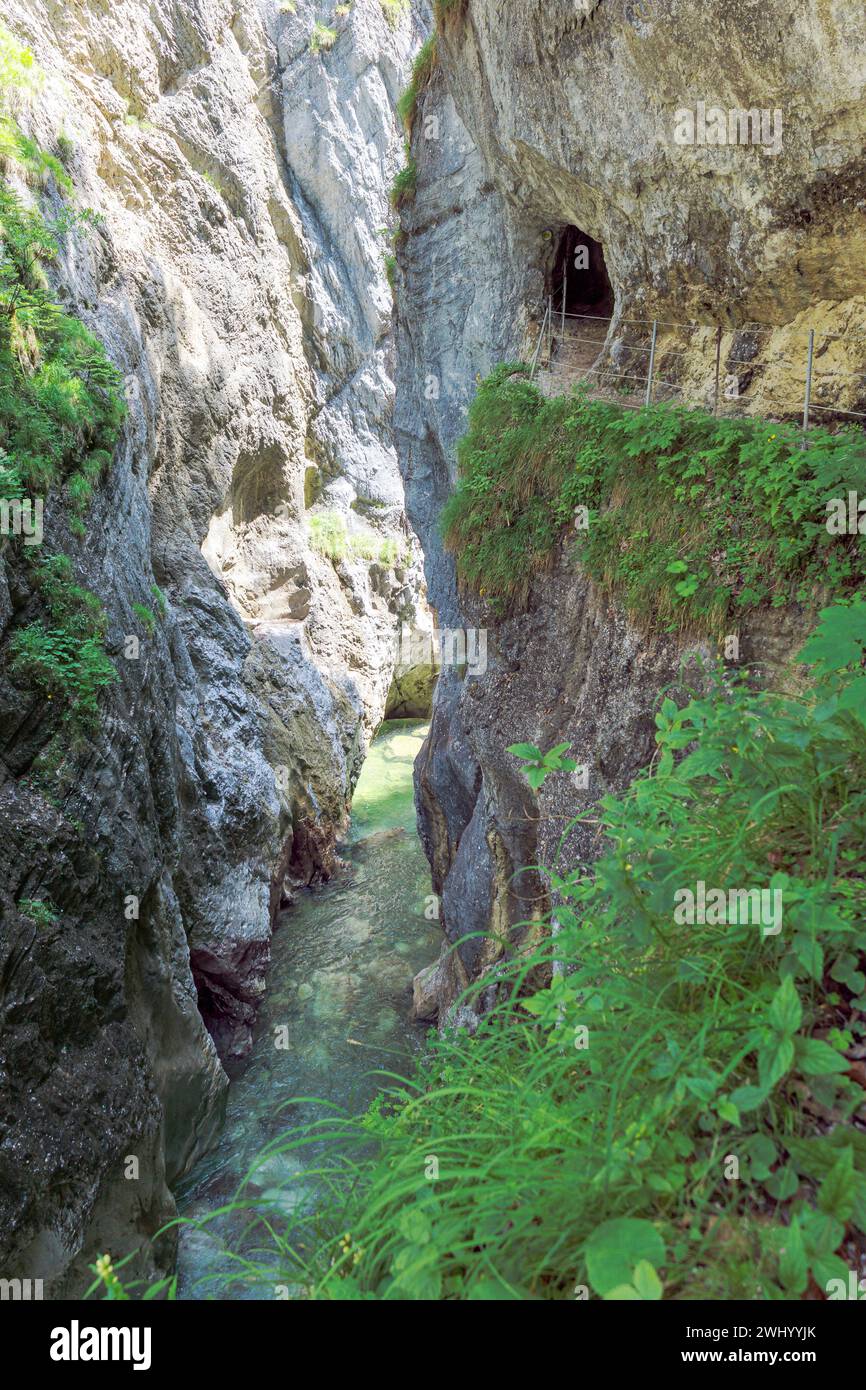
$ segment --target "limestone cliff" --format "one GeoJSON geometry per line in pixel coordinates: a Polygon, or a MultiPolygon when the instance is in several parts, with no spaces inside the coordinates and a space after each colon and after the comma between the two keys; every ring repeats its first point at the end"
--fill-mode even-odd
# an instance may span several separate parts
{"type": "MultiPolygon", "coordinates": [[[[77,579],[103,603],[119,682],[103,695],[98,733],[72,737],[60,713],[2,674],[2,727],[2,1111],[0,1201],[4,1277],[44,1278],[52,1296],[81,1292],[88,1264],[100,1251],[142,1247],[139,1272],[167,1263],[171,1249],[153,1252],[147,1238],[174,1212],[168,1186],[202,1152],[219,1120],[227,1061],[244,1053],[265,979],[273,919],[294,888],[327,873],[367,743],[389,702],[397,623],[426,621],[418,549],[407,531],[391,433],[391,308],[382,255],[388,189],[403,152],[393,109],[420,33],[412,14],[392,28],[377,0],[356,0],[325,49],[310,44],[320,7],[221,0],[126,0],[110,6],[10,0],[3,18],[47,76],[18,118],[26,132],[66,162],[76,201],[102,217],[92,233],[68,232],[54,276],[57,295],[98,334],[124,378],[128,415],[120,448],[86,516],[86,541],[72,534],[62,495],[46,499],[45,548],[71,556],[77,579]],[[40,927],[16,908],[24,899],[51,902],[57,917],[40,927]],[[140,638],[139,655],[127,657],[128,635],[140,638]]],[[[0,558],[0,620],[5,638],[39,609],[29,571],[7,546],[0,558]]],[[[52,182],[34,195],[55,215],[63,199],[52,182]]]]}
{"type": "MultiPolygon", "coordinates": [[[[528,615],[502,624],[480,599],[457,592],[450,558],[443,551],[436,518],[455,478],[455,449],[476,379],[497,361],[526,359],[535,346],[546,297],[555,290],[555,247],[569,227],[599,245],[612,289],[611,322],[598,362],[645,373],[647,359],[634,348],[635,320],[660,320],[657,367],[694,402],[712,393],[714,357],[707,352],[721,328],[721,371],[738,375],[748,411],[802,413],[807,327],[818,329],[814,403],[839,410],[864,410],[864,147],[866,143],[866,16],[847,3],[726,4],[709,15],[682,0],[525,0],[518,5],[469,0],[439,7],[437,60],[414,117],[412,148],[418,171],[416,194],[403,211],[398,286],[398,436],[410,517],[423,539],[432,601],[443,625],[489,628],[489,669],[483,677],[447,671],[439,682],[432,732],[416,771],[420,824],[434,872],[446,938],[507,929],[538,915],[548,899],[533,866],[551,860],[562,828],[606,790],[621,789],[651,756],[653,703],[695,649],[669,638],[643,638],[563,560],[547,583],[536,583],[528,615]],[[677,123],[705,108],[766,110],[782,138],[775,144],[685,144],[677,123]],[[523,739],[546,747],[566,740],[591,772],[588,792],[557,778],[537,802],[505,747],[523,739]],[[696,323],[686,335],[667,324],[696,323]]],[[[440,1019],[466,978],[484,971],[500,947],[474,941],[416,983],[419,1014],[440,1019]]],[[[772,665],[791,649],[801,618],[792,612],[743,637],[744,660],[772,665]]],[[[590,859],[594,850],[586,833],[576,849],[590,859]]]]}

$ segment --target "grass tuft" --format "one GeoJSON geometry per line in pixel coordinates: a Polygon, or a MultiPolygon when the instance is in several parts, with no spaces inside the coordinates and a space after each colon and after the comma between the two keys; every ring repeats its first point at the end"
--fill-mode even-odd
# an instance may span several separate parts
{"type": "Polygon", "coordinates": [[[319,21],[315,21],[309,43],[309,52],[314,53],[328,51],[332,48],[338,37],[337,30],[319,21]]]}
{"type": "Polygon", "coordinates": [[[398,101],[397,112],[409,135],[411,135],[420,97],[431,81],[438,62],[438,45],[437,38],[434,33],[424,42],[415,59],[409,84],[398,101]]]}
{"type": "Polygon", "coordinates": [[[387,22],[392,29],[396,29],[410,10],[410,0],[380,0],[380,5],[387,22]]]}
{"type": "Polygon", "coordinates": [[[397,541],[387,537],[383,538],[371,530],[349,531],[341,514],[334,511],[312,512],[309,517],[310,541],[313,549],[335,562],[343,560],[362,560],[368,562],[376,562],[392,567],[398,562],[399,546],[397,541]]]}
{"type": "Polygon", "coordinates": [[[409,149],[407,141],[406,148],[407,164],[398,173],[395,177],[390,196],[391,206],[398,211],[416,196],[418,172],[417,164],[409,149]]]}

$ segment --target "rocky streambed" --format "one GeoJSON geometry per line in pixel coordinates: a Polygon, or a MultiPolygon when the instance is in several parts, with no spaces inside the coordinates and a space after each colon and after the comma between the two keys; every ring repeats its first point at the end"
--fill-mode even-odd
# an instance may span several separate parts
{"type": "Polygon", "coordinates": [[[345,864],[325,886],[300,894],[293,908],[282,915],[273,939],[268,991],[261,1005],[250,1058],[229,1089],[225,1124],[216,1146],[192,1171],[176,1193],[181,1218],[178,1263],[180,1297],[196,1299],[212,1297],[274,1298],[274,1285],[264,1277],[258,1284],[237,1264],[237,1257],[262,1244],[263,1232],[249,1206],[219,1214],[236,1197],[264,1204],[272,1216],[290,1212],[311,1193],[311,1180],[302,1173],[312,1162],[309,1149],[287,1149],[281,1140],[287,1130],[325,1113],[317,1100],[358,1114],[382,1084],[376,1069],[403,1072],[424,1036],[409,1020],[412,975],[434,959],[440,943],[439,924],[424,917],[430,885],[429,868],[416,832],[412,785],[412,766],[428,729],[420,722],[399,720],[386,723],[372,746],[356,790],[349,836],[338,849],[345,864]],[[235,1272],[237,1284],[226,1287],[235,1272]]]}

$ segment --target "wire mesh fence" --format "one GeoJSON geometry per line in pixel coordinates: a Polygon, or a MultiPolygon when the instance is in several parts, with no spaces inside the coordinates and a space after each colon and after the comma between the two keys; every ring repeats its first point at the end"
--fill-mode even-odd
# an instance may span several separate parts
{"type": "Polygon", "coordinates": [[[837,333],[748,322],[735,329],[690,322],[634,319],[571,311],[547,299],[530,371],[550,394],[584,381],[592,392],[634,408],[665,401],[706,408],[716,415],[758,414],[771,419],[798,421],[805,440],[812,425],[825,424],[835,428],[866,422],[866,332],[837,333]]]}

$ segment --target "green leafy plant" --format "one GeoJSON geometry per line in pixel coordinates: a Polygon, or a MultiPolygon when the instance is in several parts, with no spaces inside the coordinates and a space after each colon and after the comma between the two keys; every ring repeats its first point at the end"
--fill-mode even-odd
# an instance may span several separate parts
{"type": "Polygon", "coordinates": [[[606,1300],[659,1300],[662,1295],[662,1286],[655,1269],[666,1262],[665,1242],[651,1223],[642,1219],[616,1218],[602,1223],[593,1230],[585,1245],[585,1256],[588,1278],[594,1291],[606,1300]]]}
{"type": "Polygon", "coordinates": [[[37,927],[46,928],[55,924],[58,919],[58,912],[51,903],[45,900],[21,899],[17,904],[19,912],[33,922],[37,927]]]}
{"type": "Polygon", "coordinates": [[[204,171],[202,177],[212,190],[218,194],[221,199],[226,200],[226,192],[223,186],[217,178],[208,171],[204,171]]]}
{"type": "Polygon", "coordinates": [[[574,761],[563,756],[571,746],[567,743],[560,744],[544,753],[536,745],[529,743],[519,743],[509,747],[507,751],[526,763],[525,774],[533,791],[539,790],[549,773],[561,771],[572,772],[578,767],[574,761]]]}
{"type": "Polygon", "coordinates": [[[32,52],[25,46],[20,44],[14,36],[4,25],[0,24],[0,103],[6,104],[13,94],[30,92],[38,89],[44,81],[44,75],[34,60],[32,52]]]}
{"type": "MultiPolygon", "coordinates": [[[[559,856],[546,870],[557,928],[539,939],[537,919],[514,928],[462,1002],[485,1000],[475,1032],[434,1035],[409,1080],[384,1074],[378,1098],[360,1118],[326,1107],[320,1120],[288,1130],[266,1153],[289,1155],[301,1171],[288,1218],[242,1191],[236,1198],[261,1237],[259,1254],[227,1276],[230,1285],[255,1277],[291,1284],[301,1297],[344,1299],[569,1299],[586,1294],[610,1300],[797,1298],[844,1276],[866,1231],[866,1140],[858,1123],[864,1095],[851,1059],[866,1036],[866,721],[861,702],[845,693],[865,680],[866,626],[862,601],[827,608],[800,658],[813,683],[798,696],[756,690],[724,673],[677,702],[665,696],[656,717],[658,756],[622,796],[606,796],[593,814],[604,849],[592,866],[567,860],[568,826],[559,856]],[[747,920],[679,925],[672,909],[679,886],[701,881],[722,886],[770,883],[784,895],[783,930],[769,936],[747,920]]],[[[545,752],[530,744],[513,747],[537,783],[561,770],[566,746],[545,752]]]]}
{"type": "Polygon", "coordinates": [[[97,714],[97,697],[100,691],[117,680],[117,673],[104,648],[105,616],[98,598],[73,581],[70,557],[55,555],[41,561],[36,572],[37,584],[48,610],[47,620],[40,619],[14,631],[10,639],[11,673],[16,680],[22,680],[40,690],[48,701],[57,698],[65,704],[70,715],[84,724],[92,724],[97,714]]]}
{"type": "Polygon", "coordinates": [[[61,161],[41,148],[35,141],[25,135],[10,112],[25,101],[44,84],[45,75],[35,62],[31,51],[19,43],[5,26],[0,25],[0,161],[15,163],[23,167],[33,181],[49,174],[53,175],[59,187],[68,191],[71,187],[71,181],[61,161]]]}
{"type": "Polygon", "coordinates": [[[520,364],[503,364],[481,383],[470,411],[468,431],[458,446],[459,484],[442,513],[445,543],[456,554],[459,577],[505,609],[518,610],[528,602],[534,576],[553,564],[566,537],[573,536],[575,556],[595,581],[618,596],[635,619],[676,630],[723,634],[742,611],[762,605],[809,604],[822,594],[844,596],[866,579],[866,538],[827,533],[827,502],[850,488],[866,490],[866,451],[859,431],[814,430],[804,451],[797,428],[754,419],[718,419],[703,411],[662,405],[634,411],[616,404],[589,400],[584,392],[545,400],[520,364]]]}
{"type": "Polygon", "coordinates": [[[37,211],[28,208],[0,181],[0,397],[0,444],[5,472],[10,470],[30,493],[43,493],[74,469],[82,475],[73,487],[73,503],[87,503],[87,488],[109,463],[124,412],[119,377],[98,340],[79,320],[60,309],[49,292],[43,266],[55,258],[58,248],[56,233],[37,211]]]}
{"type": "Polygon", "coordinates": [[[64,132],[59,132],[56,138],[56,142],[61,162],[67,170],[75,155],[75,141],[64,132]]]}
{"type": "Polygon", "coordinates": [[[152,637],[156,628],[156,619],[154,613],[145,605],[138,603],[132,603],[132,609],[138,619],[145,627],[148,637],[152,637]]]}
{"type": "Polygon", "coordinates": [[[310,541],[313,548],[335,562],[346,559],[376,562],[392,567],[396,564],[399,554],[399,545],[393,538],[380,536],[368,529],[349,531],[341,514],[333,511],[312,512],[309,517],[310,541]]]}
{"type": "Polygon", "coordinates": [[[380,5],[386,20],[391,28],[397,28],[401,21],[410,12],[410,0],[380,0],[380,5]]]}

